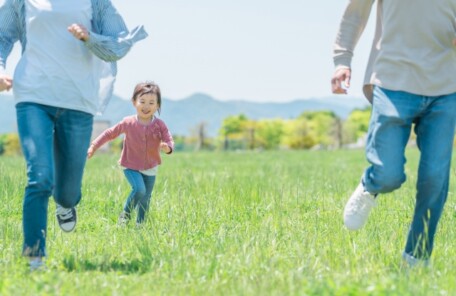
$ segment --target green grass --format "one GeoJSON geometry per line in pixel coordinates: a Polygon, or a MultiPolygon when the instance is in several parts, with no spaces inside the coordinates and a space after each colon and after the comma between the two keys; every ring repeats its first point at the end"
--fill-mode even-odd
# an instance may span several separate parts
{"type": "Polygon", "coordinates": [[[22,196],[26,180],[24,163],[21,158],[0,157],[0,295],[415,295],[456,295],[455,204],[453,179],[445,211],[438,230],[431,268],[407,270],[402,268],[400,258],[413,209],[418,151],[408,150],[407,181],[401,189],[381,197],[366,226],[358,232],[350,232],[343,227],[341,216],[345,202],[356,186],[366,164],[363,151],[337,151],[206,153],[177,153],[163,156],[164,163],[159,170],[147,223],[140,230],[133,225],[121,229],[115,224],[129,189],[121,170],[116,166],[118,156],[99,154],[88,162],[84,179],[83,199],[78,208],[79,221],[75,233],[66,234],[59,230],[54,217],[55,204],[51,202],[49,207],[47,272],[29,273],[26,262],[20,255],[22,242],[22,196]]]}

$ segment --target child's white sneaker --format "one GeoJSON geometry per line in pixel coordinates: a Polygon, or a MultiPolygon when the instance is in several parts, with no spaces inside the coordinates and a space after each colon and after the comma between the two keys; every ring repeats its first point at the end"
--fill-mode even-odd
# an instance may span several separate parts
{"type": "Polygon", "coordinates": [[[118,221],[118,225],[121,226],[126,226],[130,220],[130,214],[124,211],[123,210],[119,216],[118,221]]]}
{"type": "Polygon", "coordinates": [[[44,262],[41,257],[33,257],[29,259],[29,263],[30,271],[34,272],[35,271],[42,271],[46,269],[44,262]]]}
{"type": "Polygon", "coordinates": [[[361,228],[367,221],[370,212],[372,208],[376,206],[375,196],[366,191],[362,183],[360,183],[349,199],[345,206],[344,213],[344,223],[346,227],[350,230],[357,230],[361,228]]]}
{"type": "Polygon", "coordinates": [[[404,252],[402,255],[403,262],[403,266],[407,268],[412,268],[429,267],[430,265],[430,260],[428,259],[422,259],[416,258],[413,256],[409,254],[404,252]]]}

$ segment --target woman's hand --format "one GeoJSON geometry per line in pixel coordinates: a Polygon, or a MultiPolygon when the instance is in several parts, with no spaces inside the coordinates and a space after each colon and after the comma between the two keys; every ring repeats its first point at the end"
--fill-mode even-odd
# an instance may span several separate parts
{"type": "Polygon", "coordinates": [[[89,40],[89,37],[90,35],[88,31],[83,25],[79,24],[73,24],[68,27],[68,31],[76,38],[80,40],[85,42],[89,40]]]}
{"type": "Polygon", "coordinates": [[[6,75],[0,75],[0,92],[5,90],[8,91],[12,88],[13,82],[12,78],[10,76],[6,75]]]}

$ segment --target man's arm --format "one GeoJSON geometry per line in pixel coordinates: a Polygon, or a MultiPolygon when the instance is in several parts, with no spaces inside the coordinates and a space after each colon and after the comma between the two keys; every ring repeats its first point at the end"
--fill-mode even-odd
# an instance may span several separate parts
{"type": "Polygon", "coordinates": [[[333,50],[333,56],[334,64],[336,68],[331,81],[332,92],[336,94],[346,94],[350,85],[351,75],[351,63],[355,47],[366,26],[374,1],[375,0],[350,0],[344,12],[336,38],[333,50]]]}

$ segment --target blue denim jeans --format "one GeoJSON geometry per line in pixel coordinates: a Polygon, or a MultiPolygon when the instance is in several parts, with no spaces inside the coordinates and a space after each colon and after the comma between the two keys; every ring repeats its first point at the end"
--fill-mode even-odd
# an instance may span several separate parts
{"type": "Polygon", "coordinates": [[[404,155],[413,124],[417,139],[417,145],[421,153],[419,163],[415,209],[404,252],[416,258],[427,259],[431,256],[436,229],[447,198],[449,183],[449,177],[456,121],[456,94],[431,97],[417,95],[401,91],[392,91],[375,86],[373,106],[366,147],[366,156],[371,166],[367,168],[363,176],[363,182],[367,191],[373,194],[390,192],[400,187],[406,180],[404,169],[406,159],[404,155]]]}
{"type": "Polygon", "coordinates": [[[49,197],[53,195],[56,202],[66,208],[71,208],[78,204],[81,198],[81,186],[86,157],[92,131],[93,115],[83,112],[32,103],[20,103],[16,105],[18,132],[23,153],[27,167],[27,184],[25,190],[23,206],[23,228],[24,234],[23,255],[28,256],[46,256],[46,250],[47,214],[49,197]]]}
{"type": "Polygon", "coordinates": [[[151,196],[155,182],[156,176],[151,176],[145,175],[138,171],[137,170],[125,169],[124,173],[132,189],[125,203],[124,210],[129,216],[136,207],[138,212],[136,221],[139,225],[145,220],[145,216],[149,209],[150,204],[151,196]]]}

